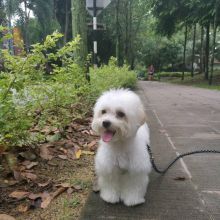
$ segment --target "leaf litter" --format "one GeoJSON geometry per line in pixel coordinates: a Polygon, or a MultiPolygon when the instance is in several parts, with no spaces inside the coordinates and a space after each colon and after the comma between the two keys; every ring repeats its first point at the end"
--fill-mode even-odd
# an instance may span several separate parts
{"type": "Polygon", "coordinates": [[[84,190],[81,185],[68,182],[69,177],[65,177],[66,181],[60,182],[57,179],[57,170],[60,170],[61,174],[63,169],[68,169],[75,173],[74,178],[80,178],[84,175],[88,178],[87,172],[93,173],[93,168],[91,167],[88,171],[87,167],[93,165],[93,158],[89,157],[94,155],[97,148],[97,138],[88,125],[91,119],[85,120],[76,120],[66,127],[66,135],[60,139],[60,135],[57,128],[46,127],[42,131],[38,128],[31,128],[35,132],[43,132],[46,136],[54,137],[48,142],[43,143],[38,147],[32,149],[28,148],[20,148],[18,153],[14,152],[17,157],[12,157],[12,164],[10,168],[13,171],[8,171],[10,175],[0,175],[0,189],[4,189],[4,191],[0,196],[0,203],[2,202],[2,208],[0,208],[2,212],[20,216],[23,220],[22,216],[30,210],[38,210],[51,208],[50,203],[56,198],[65,192],[69,199],[76,193],[82,193],[83,200],[85,200],[84,190]],[[83,174],[78,171],[76,170],[83,170],[83,174]]]}

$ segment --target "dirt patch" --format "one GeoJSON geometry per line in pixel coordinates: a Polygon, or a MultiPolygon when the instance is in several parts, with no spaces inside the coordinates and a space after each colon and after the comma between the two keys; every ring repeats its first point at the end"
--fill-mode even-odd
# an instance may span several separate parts
{"type": "Polygon", "coordinates": [[[16,168],[13,172],[8,171],[4,166],[4,158],[1,162],[3,169],[0,178],[0,214],[7,214],[14,217],[18,220],[30,219],[35,220],[59,220],[78,219],[81,210],[92,187],[92,183],[94,178],[94,156],[97,144],[97,138],[91,131],[89,127],[89,120],[86,122],[74,122],[72,126],[67,127],[68,131],[68,135],[64,138],[58,141],[53,142],[49,144],[45,143],[38,147],[31,150],[31,153],[36,156],[32,160],[22,157],[20,153],[28,153],[23,148],[20,152],[13,153],[17,158],[16,168]],[[45,159],[45,151],[42,155],[42,145],[46,145],[46,156],[52,156],[45,159]]]}

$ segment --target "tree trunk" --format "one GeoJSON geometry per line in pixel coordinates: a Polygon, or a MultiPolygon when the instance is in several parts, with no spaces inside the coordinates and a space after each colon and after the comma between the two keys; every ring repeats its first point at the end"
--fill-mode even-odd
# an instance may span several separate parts
{"type": "Polygon", "coordinates": [[[68,4],[68,0],[65,0],[65,23],[64,38],[64,44],[66,44],[68,35],[69,20],[69,11],[68,4]]]}
{"type": "Polygon", "coordinates": [[[120,0],[116,0],[115,4],[116,4],[115,10],[116,16],[116,55],[118,66],[122,66],[123,64],[123,59],[122,52],[123,50],[121,42],[121,33],[120,29],[119,16],[120,10],[119,12],[120,8],[120,0]]]}
{"type": "Polygon", "coordinates": [[[126,61],[129,62],[128,52],[129,48],[129,6],[128,8],[129,4],[129,1],[126,1],[124,6],[125,14],[125,34],[124,49],[124,53],[126,61]]]}
{"type": "Polygon", "coordinates": [[[129,47],[128,54],[128,58],[130,66],[130,69],[133,70],[134,68],[135,57],[134,56],[134,37],[132,25],[133,15],[132,10],[133,0],[130,0],[129,3],[129,36],[128,40],[129,38],[129,44],[128,42],[129,47]]]}
{"type": "Polygon", "coordinates": [[[87,43],[87,31],[86,12],[86,1],[84,0],[71,0],[71,4],[72,22],[72,30],[73,38],[74,38],[78,35],[80,35],[81,40],[79,49],[77,50],[75,55],[78,60],[79,60],[79,64],[82,66],[84,66],[87,56],[88,52],[87,43]]]}
{"type": "Polygon", "coordinates": [[[201,28],[201,37],[200,52],[200,73],[203,73],[204,71],[204,44],[203,46],[204,42],[204,29],[202,25],[201,28]]]}
{"type": "Polygon", "coordinates": [[[193,33],[193,38],[192,53],[191,68],[191,77],[194,77],[194,67],[195,53],[195,48],[196,34],[196,24],[194,24],[193,33]]]}
{"type": "MultiPolygon", "coordinates": [[[[13,40],[14,39],[9,39],[8,41],[8,45],[10,54],[14,55],[13,40]]],[[[10,13],[8,16],[8,32],[12,35],[13,34],[12,29],[12,25],[11,21],[12,19],[10,13]]]]}
{"type": "Polygon", "coordinates": [[[28,1],[24,0],[24,4],[25,16],[24,28],[25,30],[25,47],[26,53],[29,53],[29,34],[28,30],[29,20],[29,14],[27,10],[27,2],[28,1]]]}
{"type": "Polygon", "coordinates": [[[184,37],[185,35],[184,44],[183,59],[183,67],[182,76],[182,80],[184,80],[184,76],[186,67],[186,51],[187,37],[188,32],[187,28],[188,30],[187,25],[185,25],[185,30],[184,37]]]}
{"type": "Polygon", "coordinates": [[[209,76],[209,43],[210,39],[209,34],[210,27],[210,23],[208,23],[206,27],[206,40],[205,55],[205,79],[208,80],[209,76]]]}
{"type": "Polygon", "coordinates": [[[218,4],[216,0],[215,11],[214,19],[213,28],[213,33],[212,46],[212,50],[211,65],[211,69],[209,81],[209,85],[212,85],[213,77],[214,61],[215,54],[216,38],[217,25],[218,9],[218,4]]]}

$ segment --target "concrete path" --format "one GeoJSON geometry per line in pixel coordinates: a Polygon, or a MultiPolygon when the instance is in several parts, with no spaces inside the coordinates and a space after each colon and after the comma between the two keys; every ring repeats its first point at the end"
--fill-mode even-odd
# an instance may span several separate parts
{"type": "MultiPolygon", "coordinates": [[[[135,207],[126,207],[122,204],[111,205],[104,202],[100,199],[98,194],[91,193],[86,205],[82,213],[81,220],[148,220],[170,219],[177,220],[205,220],[209,219],[216,220],[220,220],[220,155],[216,154],[200,154],[186,157],[178,162],[170,169],[166,175],[162,176],[153,171],[151,175],[149,188],[146,197],[146,204],[135,207]],[[186,178],[184,180],[177,180],[186,178]]],[[[216,149],[220,150],[220,92],[188,87],[155,82],[139,82],[139,88],[138,92],[144,102],[151,132],[151,143],[156,161],[159,167],[163,168],[177,155],[184,152],[201,149],[216,149]]]]}

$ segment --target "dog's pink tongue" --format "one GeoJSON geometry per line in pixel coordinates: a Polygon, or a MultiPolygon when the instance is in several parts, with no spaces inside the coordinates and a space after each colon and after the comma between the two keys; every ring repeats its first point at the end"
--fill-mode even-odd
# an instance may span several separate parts
{"type": "Polygon", "coordinates": [[[111,139],[113,138],[113,132],[111,131],[105,131],[102,136],[102,138],[104,142],[108,142],[112,140],[111,139]]]}

